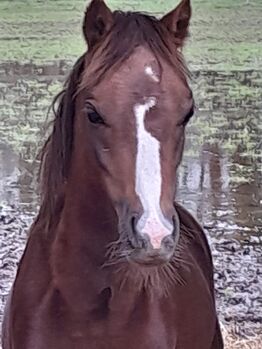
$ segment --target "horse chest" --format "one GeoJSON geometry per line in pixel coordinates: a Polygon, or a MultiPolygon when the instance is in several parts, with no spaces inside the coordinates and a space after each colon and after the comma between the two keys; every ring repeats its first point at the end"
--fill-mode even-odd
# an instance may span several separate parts
{"type": "Polygon", "coordinates": [[[158,300],[150,300],[144,295],[138,295],[130,300],[128,293],[122,296],[124,297],[119,296],[118,299],[111,303],[111,310],[104,326],[105,333],[107,333],[108,343],[107,349],[118,349],[122,348],[133,349],[174,349],[176,340],[175,331],[172,319],[165,316],[168,310],[165,315],[158,300]]]}
{"type": "Polygon", "coordinates": [[[171,318],[167,319],[164,315],[158,302],[150,302],[142,296],[129,299],[127,294],[124,303],[124,298],[119,297],[111,302],[109,312],[105,318],[88,321],[86,324],[82,323],[71,332],[70,341],[76,345],[71,348],[106,349],[175,349],[176,341],[175,327],[171,318]]]}

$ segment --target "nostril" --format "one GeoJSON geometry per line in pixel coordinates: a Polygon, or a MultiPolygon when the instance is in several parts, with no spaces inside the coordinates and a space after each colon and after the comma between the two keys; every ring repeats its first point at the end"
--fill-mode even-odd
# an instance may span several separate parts
{"type": "Polygon", "coordinates": [[[133,248],[138,248],[140,249],[145,248],[146,244],[146,243],[143,238],[139,233],[137,230],[136,226],[139,219],[139,214],[137,213],[133,213],[131,216],[130,221],[130,225],[131,227],[129,235],[129,240],[133,248]]]}
{"type": "Polygon", "coordinates": [[[138,216],[136,215],[132,215],[131,220],[131,224],[132,232],[136,234],[136,225],[138,220],[138,216]]]}
{"type": "Polygon", "coordinates": [[[165,249],[166,251],[170,252],[174,249],[175,245],[175,242],[172,235],[171,235],[164,237],[161,244],[162,244],[162,245],[165,249]]]}
{"type": "Polygon", "coordinates": [[[131,218],[131,235],[129,238],[133,248],[145,249],[146,250],[149,248],[150,244],[150,239],[148,235],[146,234],[141,234],[137,229],[137,224],[140,217],[141,216],[137,213],[134,213],[131,218]]]}
{"type": "Polygon", "coordinates": [[[134,212],[131,217],[131,221],[130,222],[132,231],[135,235],[139,234],[138,223],[141,216],[138,212],[134,212]]]}
{"type": "Polygon", "coordinates": [[[146,250],[148,250],[148,249],[150,245],[150,240],[147,234],[145,234],[141,235],[139,232],[137,237],[138,243],[138,248],[146,250]]]}

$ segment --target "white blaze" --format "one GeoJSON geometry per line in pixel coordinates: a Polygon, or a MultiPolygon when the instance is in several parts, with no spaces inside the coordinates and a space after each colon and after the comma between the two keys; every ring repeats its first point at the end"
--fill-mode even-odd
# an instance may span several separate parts
{"type": "Polygon", "coordinates": [[[154,248],[160,248],[162,239],[166,236],[172,233],[173,228],[172,226],[163,215],[160,204],[162,180],[160,154],[160,142],[147,131],[145,127],[145,117],[147,112],[156,105],[156,98],[151,97],[143,104],[138,104],[134,106],[134,111],[136,119],[137,133],[137,145],[136,168],[136,185],[135,190],[141,201],[144,211],[144,212],[138,223],[137,227],[140,233],[148,235],[154,248]]]}
{"type": "Polygon", "coordinates": [[[155,82],[159,82],[159,78],[154,70],[153,70],[152,66],[148,65],[145,67],[145,71],[146,75],[147,75],[152,78],[155,82]]]}

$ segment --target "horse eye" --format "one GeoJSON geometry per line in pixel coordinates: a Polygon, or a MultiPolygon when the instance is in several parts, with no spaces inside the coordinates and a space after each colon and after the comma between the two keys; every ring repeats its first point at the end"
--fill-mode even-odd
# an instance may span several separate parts
{"type": "Polygon", "coordinates": [[[90,111],[88,111],[88,117],[90,122],[94,124],[105,124],[103,118],[94,110],[90,111]]]}

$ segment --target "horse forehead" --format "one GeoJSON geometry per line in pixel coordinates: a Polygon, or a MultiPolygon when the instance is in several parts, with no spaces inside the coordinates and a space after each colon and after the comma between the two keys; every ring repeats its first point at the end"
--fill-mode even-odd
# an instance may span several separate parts
{"type": "Polygon", "coordinates": [[[160,83],[161,79],[161,70],[159,62],[155,60],[152,60],[145,63],[144,70],[145,76],[149,78],[152,81],[156,83],[160,83]]]}
{"type": "Polygon", "coordinates": [[[116,72],[117,77],[124,80],[126,82],[126,86],[131,87],[136,84],[136,90],[147,85],[153,84],[155,85],[160,84],[162,75],[162,70],[161,65],[158,58],[148,49],[144,47],[138,47],[130,57],[123,63],[121,68],[116,72]]]}
{"type": "Polygon", "coordinates": [[[163,82],[161,78],[161,70],[158,63],[154,60],[145,60],[141,65],[141,61],[137,66],[129,66],[129,69],[125,69],[124,75],[122,71],[114,83],[114,91],[119,91],[118,95],[124,100],[128,97],[130,101],[137,103],[151,97],[155,97],[160,98],[163,82]]]}
{"type": "Polygon", "coordinates": [[[130,74],[133,74],[135,82],[140,82],[146,84],[152,85],[156,85],[160,84],[162,76],[161,68],[160,64],[157,59],[153,56],[149,56],[143,57],[138,56],[133,62],[130,63],[133,65],[130,65],[131,69],[130,70],[130,74]]]}

